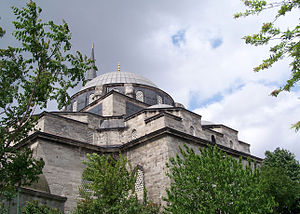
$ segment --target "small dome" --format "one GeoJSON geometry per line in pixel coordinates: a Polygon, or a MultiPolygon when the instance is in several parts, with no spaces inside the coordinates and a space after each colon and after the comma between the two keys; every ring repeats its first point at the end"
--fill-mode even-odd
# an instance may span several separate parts
{"type": "Polygon", "coordinates": [[[164,104],[155,104],[157,105],[153,105],[149,107],[148,108],[148,109],[163,108],[171,108],[175,107],[170,105],[164,104]]]}
{"type": "Polygon", "coordinates": [[[101,75],[87,82],[86,84],[82,89],[82,90],[99,85],[112,84],[117,83],[121,83],[138,84],[145,85],[157,88],[157,86],[151,81],[139,75],[133,73],[127,72],[110,72],[101,75]]]}

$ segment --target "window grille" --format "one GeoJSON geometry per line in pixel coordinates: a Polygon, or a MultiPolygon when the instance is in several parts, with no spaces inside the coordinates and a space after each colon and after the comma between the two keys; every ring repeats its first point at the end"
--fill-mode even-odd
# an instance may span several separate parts
{"type": "Polygon", "coordinates": [[[132,137],[131,135],[132,140],[137,139],[137,131],[134,129],[132,132],[132,137]]]}
{"type": "Polygon", "coordinates": [[[93,192],[93,191],[89,189],[84,185],[89,184],[92,182],[84,179],[82,179],[81,186],[83,191],[86,192],[93,192]]]}
{"type": "Polygon", "coordinates": [[[138,168],[137,171],[137,177],[135,185],[135,190],[136,192],[140,192],[144,190],[144,173],[142,169],[138,168]]]}

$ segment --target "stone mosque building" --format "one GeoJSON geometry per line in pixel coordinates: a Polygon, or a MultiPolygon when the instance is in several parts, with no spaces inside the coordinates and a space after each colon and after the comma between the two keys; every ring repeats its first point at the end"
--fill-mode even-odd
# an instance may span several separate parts
{"type": "Polygon", "coordinates": [[[161,203],[167,187],[171,180],[165,175],[166,169],[165,163],[179,151],[178,147],[184,144],[194,148],[211,144],[217,144],[222,150],[235,157],[252,158],[260,163],[261,159],[250,154],[250,144],[238,140],[238,131],[222,124],[216,124],[200,120],[202,116],[186,109],[182,104],[175,102],[169,94],[161,89],[151,81],[139,75],[133,73],[120,71],[120,64],[117,71],[106,73],[96,77],[96,70],[88,70],[86,85],[73,95],[71,104],[63,111],[47,112],[40,113],[38,127],[41,131],[31,134],[19,147],[29,146],[33,151],[35,157],[44,159],[45,165],[39,184],[22,188],[21,200],[36,199],[50,206],[58,208],[68,213],[75,207],[78,196],[78,187],[84,182],[81,177],[84,166],[81,161],[87,160],[87,153],[112,154],[124,154],[133,167],[138,167],[138,176],[136,187],[138,194],[142,193],[144,186],[147,190],[149,199],[156,203],[161,203]]]}

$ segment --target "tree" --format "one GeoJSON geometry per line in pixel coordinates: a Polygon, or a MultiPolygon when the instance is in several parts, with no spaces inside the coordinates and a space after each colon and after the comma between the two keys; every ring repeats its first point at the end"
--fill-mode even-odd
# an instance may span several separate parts
{"type": "MultiPolygon", "coordinates": [[[[299,24],[294,27],[288,25],[286,29],[282,30],[276,25],[278,20],[294,9],[296,10],[300,8],[300,0],[283,0],[276,2],[267,3],[267,1],[263,0],[241,0],[245,5],[248,9],[244,12],[236,13],[234,16],[235,18],[244,17],[251,15],[258,15],[264,11],[277,8],[277,12],[273,20],[262,25],[260,32],[250,35],[243,37],[245,43],[257,46],[263,45],[267,45],[271,41],[276,44],[270,48],[270,56],[264,60],[261,64],[254,68],[254,71],[258,72],[259,71],[270,68],[273,64],[282,59],[286,57],[290,58],[291,60],[290,66],[291,70],[291,76],[283,86],[278,89],[273,91],[270,95],[276,96],[283,91],[290,91],[296,84],[300,79],[300,26],[299,24]]],[[[300,128],[300,121],[292,126],[297,132],[300,128]]],[[[299,19],[299,16],[296,18],[299,19]]]]}
{"type": "Polygon", "coordinates": [[[140,203],[135,192],[136,170],[132,170],[131,166],[127,167],[127,162],[126,158],[120,155],[117,160],[109,155],[104,155],[100,156],[94,153],[95,154],[88,155],[88,161],[83,163],[88,167],[83,171],[82,178],[83,180],[87,181],[80,189],[80,195],[82,199],[78,201],[77,207],[75,213],[78,214],[94,214],[98,213],[117,214],[122,213],[135,214],[151,214],[158,213],[158,207],[150,202],[147,201],[146,192],[144,192],[144,198],[142,203],[140,203]]]}
{"type": "Polygon", "coordinates": [[[167,175],[171,180],[170,188],[167,189],[166,205],[164,208],[166,213],[178,214],[191,213],[270,213],[275,204],[273,198],[268,196],[262,191],[262,187],[260,181],[260,172],[255,163],[248,160],[248,164],[243,167],[242,159],[237,160],[221,151],[216,147],[200,148],[200,155],[196,154],[193,149],[185,146],[184,149],[180,148],[180,154],[175,158],[171,158],[167,166],[170,169],[167,175]]]}
{"type": "Polygon", "coordinates": [[[53,209],[43,204],[39,204],[38,201],[34,201],[30,202],[27,202],[25,207],[22,209],[22,213],[25,214],[63,214],[57,209],[53,209]]]}
{"type": "Polygon", "coordinates": [[[264,191],[269,195],[274,198],[277,205],[274,209],[274,213],[300,213],[300,167],[299,162],[295,159],[295,155],[284,149],[277,148],[274,152],[268,151],[265,153],[266,157],[263,162],[262,167],[262,180],[264,191]]]}
{"type": "Polygon", "coordinates": [[[300,183],[300,166],[299,161],[296,160],[295,155],[287,150],[278,148],[277,148],[273,151],[275,152],[266,151],[265,154],[266,157],[263,161],[263,167],[266,167],[279,168],[283,169],[289,178],[300,183]]]}
{"type": "MultiPolygon", "coordinates": [[[[15,27],[13,35],[20,44],[16,47],[9,46],[5,49],[0,49],[0,196],[10,195],[15,186],[27,185],[37,179],[37,175],[41,173],[44,164],[42,160],[35,160],[32,156],[30,150],[26,149],[19,151],[15,149],[15,145],[25,139],[31,131],[33,131],[38,119],[34,114],[36,108],[42,109],[46,107],[49,100],[57,100],[59,109],[65,106],[69,101],[68,89],[76,86],[80,81],[84,80],[84,73],[92,66],[91,62],[79,52],[75,55],[71,54],[71,35],[68,25],[63,21],[63,25],[56,25],[52,21],[42,22],[41,17],[42,9],[36,5],[34,1],[29,1],[24,8],[20,8],[12,7],[16,19],[13,23],[15,27]]],[[[4,29],[0,28],[0,37],[6,36],[4,29]]]]}

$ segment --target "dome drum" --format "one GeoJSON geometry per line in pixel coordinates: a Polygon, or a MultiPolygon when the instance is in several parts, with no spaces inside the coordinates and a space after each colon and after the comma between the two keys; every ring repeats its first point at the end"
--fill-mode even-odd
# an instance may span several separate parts
{"type": "Polygon", "coordinates": [[[174,102],[171,96],[167,94],[167,93],[156,87],[156,85],[149,80],[135,74],[124,72],[111,72],[99,76],[88,82],[79,92],[72,96],[71,101],[73,103],[66,107],[65,111],[80,111],[94,101],[98,99],[111,91],[116,91],[127,96],[135,99],[148,105],[165,104],[174,106],[174,102]]]}

